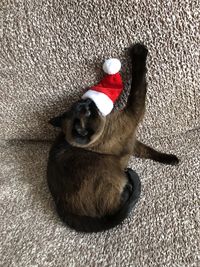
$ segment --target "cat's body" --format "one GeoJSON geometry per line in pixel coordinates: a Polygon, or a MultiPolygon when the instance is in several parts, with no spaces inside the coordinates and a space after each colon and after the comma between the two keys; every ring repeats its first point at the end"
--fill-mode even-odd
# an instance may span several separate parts
{"type": "Polygon", "coordinates": [[[135,135],[137,127],[144,114],[146,90],[146,83],[145,79],[147,50],[143,45],[137,44],[131,50],[131,55],[133,67],[132,72],[132,85],[127,104],[123,111],[117,111],[113,112],[105,118],[100,115],[94,103],[90,100],[83,100],[79,101],[73,105],[70,111],[52,120],[51,123],[55,126],[60,126],[63,131],[56,140],[50,152],[48,167],[48,184],[56,205],[59,216],[70,226],[78,231],[93,232],[104,230],[113,227],[123,221],[135,204],[139,198],[141,187],[139,178],[135,172],[127,168],[128,161],[131,155],[135,154],[136,156],[153,159],[165,163],[174,164],[178,162],[176,156],[158,152],[148,147],[136,140],[135,135]]]}

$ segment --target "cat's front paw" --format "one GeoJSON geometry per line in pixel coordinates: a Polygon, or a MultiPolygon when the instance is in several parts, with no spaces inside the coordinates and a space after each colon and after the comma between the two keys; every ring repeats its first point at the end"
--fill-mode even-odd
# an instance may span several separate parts
{"type": "Polygon", "coordinates": [[[144,44],[140,43],[137,43],[131,47],[130,50],[130,54],[132,61],[138,61],[134,63],[145,62],[146,62],[146,59],[148,54],[148,50],[146,46],[144,44]]]}

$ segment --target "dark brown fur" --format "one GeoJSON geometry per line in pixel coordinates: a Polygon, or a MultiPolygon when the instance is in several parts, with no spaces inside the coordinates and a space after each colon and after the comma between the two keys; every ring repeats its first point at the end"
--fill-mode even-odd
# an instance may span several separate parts
{"type": "Polygon", "coordinates": [[[55,201],[58,213],[63,220],[69,225],[77,230],[87,232],[104,230],[112,227],[121,222],[128,214],[130,210],[138,200],[140,193],[140,183],[136,173],[131,170],[126,170],[129,158],[134,154],[139,157],[149,158],[163,163],[172,164],[179,163],[176,156],[158,152],[136,140],[135,135],[138,124],[143,117],[145,109],[146,85],[145,75],[146,71],[146,64],[147,50],[142,44],[137,44],[130,49],[130,53],[132,61],[132,84],[130,94],[128,98],[127,104],[123,111],[114,111],[105,118],[100,115],[94,103],[90,100],[81,100],[75,103],[69,111],[62,115],[51,120],[51,124],[62,127],[62,132],[57,139],[50,152],[48,168],[48,184],[55,201]]]}

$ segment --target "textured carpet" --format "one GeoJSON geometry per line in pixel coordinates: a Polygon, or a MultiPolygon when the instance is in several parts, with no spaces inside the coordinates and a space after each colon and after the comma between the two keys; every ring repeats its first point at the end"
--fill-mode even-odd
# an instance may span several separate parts
{"type": "MultiPolygon", "coordinates": [[[[84,88],[98,81],[101,75],[101,64],[104,59],[111,56],[119,57],[122,61],[123,67],[124,81],[129,80],[128,61],[125,50],[131,44],[138,41],[144,42],[148,47],[150,51],[148,62],[149,75],[148,80],[149,87],[147,103],[147,112],[143,126],[142,133],[149,138],[153,136],[164,136],[181,133],[199,126],[200,111],[199,80],[199,45],[200,41],[199,28],[199,4],[197,0],[181,0],[173,1],[143,0],[139,1],[125,0],[114,1],[90,0],[69,1],[61,0],[42,0],[38,1],[28,0],[1,0],[0,29],[0,139],[48,139],[53,137],[55,133],[47,124],[47,120],[52,116],[66,109],[73,101],[81,96],[84,88]]],[[[120,103],[124,104],[126,96],[125,92],[120,103]]]]}
{"type": "Polygon", "coordinates": [[[199,210],[200,204],[199,189],[200,131],[196,130],[183,135],[149,140],[149,143],[160,149],[177,154],[181,160],[179,166],[166,166],[151,161],[132,158],[129,165],[139,173],[142,183],[142,192],[141,199],[131,216],[120,226],[110,231],[98,234],[79,234],[65,227],[59,220],[54,210],[53,203],[48,191],[45,177],[46,161],[50,144],[35,142],[1,142],[0,171],[1,178],[0,197],[0,266],[5,267],[18,266],[22,267],[33,266],[51,267],[60,266],[75,266],[79,267],[108,266],[161,267],[196,267],[200,266],[198,259],[200,249],[199,244],[199,210]]]}

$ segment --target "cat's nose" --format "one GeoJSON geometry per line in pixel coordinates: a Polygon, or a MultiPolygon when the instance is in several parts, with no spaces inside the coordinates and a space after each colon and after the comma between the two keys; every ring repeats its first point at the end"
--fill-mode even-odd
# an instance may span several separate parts
{"type": "Polygon", "coordinates": [[[85,113],[85,116],[88,117],[92,114],[91,113],[89,109],[87,109],[85,113]]]}

